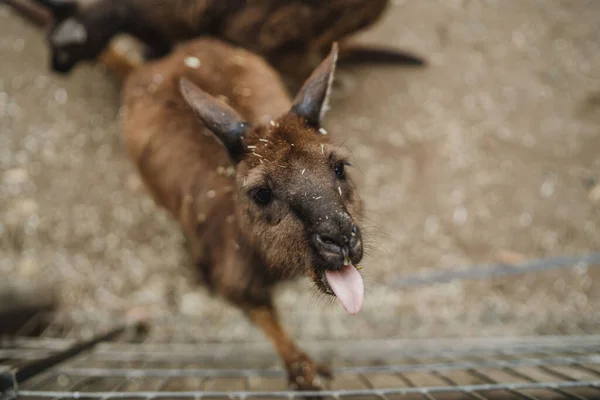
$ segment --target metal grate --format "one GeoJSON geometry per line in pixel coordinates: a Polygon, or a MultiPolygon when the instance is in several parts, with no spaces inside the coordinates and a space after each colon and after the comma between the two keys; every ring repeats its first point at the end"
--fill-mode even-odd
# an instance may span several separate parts
{"type": "MultiPolygon", "coordinates": [[[[334,399],[348,398],[373,399],[593,399],[600,398],[600,336],[523,338],[515,339],[428,340],[322,341],[300,343],[315,359],[332,363],[336,377],[332,382],[324,382],[323,392],[295,392],[286,390],[285,375],[276,356],[268,343],[215,343],[175,344],[146,341],[137,326],[126,326],[105,330],[103,334],[69,339],[53,339],[59,324],[50,324],[39,338],[14,337],[0,341],[0,388],[5,390],[4,397],[26,399],[158,399],[269,398],[292,399],[311,395],[334,399]]],[[[74,328],[63,328],[65,332],[72,332],[74,328]]]]}
{"type": "Polygon", "coordinates": [[[498,263],[494,264],[474,265],[466,267],[437,271],[429,274],[398,278],[391,281],[391,286],[400,288],[451,282],[457,280],[465,280],[488,279],[492,278],[543,272],[557,269],[573,267],[587,268],[600,266],[600,252],[594,252],[571,256],[562,256],[550,257],[538,259],[526,260],[518,264],[498,263]]]}

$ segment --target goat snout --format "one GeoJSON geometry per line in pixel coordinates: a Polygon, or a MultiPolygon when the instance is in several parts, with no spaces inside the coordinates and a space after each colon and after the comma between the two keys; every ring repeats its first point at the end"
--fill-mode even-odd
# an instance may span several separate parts
{"type": "Polygon", "coordinates": [[[360,230],[358,226],[354,223],[344,224],[329,223],[321,226],[317,233],[313,235],[314,244],[320,255],[324,258],[328,265],[328,269],[340,269],[349,260],[353,263],[358,263],[362,257],[362,244],[360,230]]]}

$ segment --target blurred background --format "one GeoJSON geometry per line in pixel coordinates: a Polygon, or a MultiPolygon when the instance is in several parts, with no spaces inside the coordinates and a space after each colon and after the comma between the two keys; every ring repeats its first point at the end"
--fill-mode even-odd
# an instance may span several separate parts
{"type": "MultiPolygon", "coordinates": [[[[588,253],[600,250],[600,2],[591,0],[559,1],[511,0],[395,0],[378,25],[356,37],[360,41],[396,46],[424,56],[430,64],[425,68],[369,66],[338,71],[341,80],[325,125],[351,151],[367,209],[370,240],[373,247],[363,265],[367,288],[364,309],[350,318],[337,303],[325,302],[305,280],[279,288],[277,300],[284,324],[297,338],[410,338],[600,333],[600,271],[595,264],[579,264],[549,271],[498,278],[404,287],[394,284],[398,279],[487,263],[518,263],[537,258],[588,253]]],[[[238,340],[263,338],[238,311],[193,285],[182,237],[175,223],[145,192],[132,164],[126,158],[120,137],[118,85],[100,66],[82,65],[67,79],[50,73],[43,34],[4,5],[0,4],[0,281],[29,300],[48,290],[55,296],[60,316],[91,329],[137,308],[154,317],[175,317],[180,323],[162,325],[155,337],[238,340]]]]}

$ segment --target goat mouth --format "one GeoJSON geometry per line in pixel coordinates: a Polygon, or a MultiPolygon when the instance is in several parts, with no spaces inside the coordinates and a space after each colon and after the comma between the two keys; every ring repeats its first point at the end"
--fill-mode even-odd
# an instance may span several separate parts
{"type": "Polygon", "coordinates": [[[359,312],[362,307],[364,296],[364,285],[362,277],[359,272],[357,267],[350,263],[345,263],[343,267],[337,270],[324,270],[319,273],[316,283],[323,293],[337,297],[343,307],[349,314],[353,315],[359,312]]]}

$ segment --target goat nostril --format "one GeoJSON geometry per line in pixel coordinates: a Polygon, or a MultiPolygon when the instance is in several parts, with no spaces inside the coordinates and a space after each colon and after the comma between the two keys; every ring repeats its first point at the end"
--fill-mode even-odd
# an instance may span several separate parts
{"type": "Polygon", "coordinates": [[[352,236],[356,236],[358,234],[359,230],[358,226],[355,224],[353,224],[352,229],[352,236]]]}
{"type": "Polygon", "coordinates": [[[329,252],[338,253],[343,253],[343,249],[344,245],[340,245],[339,241],[334,239],[333,237],[317,234],[316,236],[316,240],[320,248],[329,252]]]}

